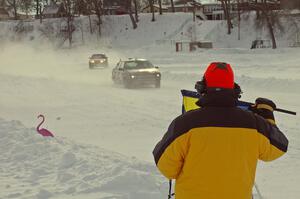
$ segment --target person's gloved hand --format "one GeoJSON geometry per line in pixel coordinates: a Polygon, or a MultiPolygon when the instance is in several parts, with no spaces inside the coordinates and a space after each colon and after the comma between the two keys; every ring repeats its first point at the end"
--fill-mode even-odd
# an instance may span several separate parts
{"type": "Polygon", "coordinates": [[[257,98],[255,102],[255,105],[251,106],[250,109],[253,112],[263,117],[270,122],[270,123],[275,124],[275,121],[273,112],[276,107],[276,105],[272,100],[265,98],[257,98]]]}

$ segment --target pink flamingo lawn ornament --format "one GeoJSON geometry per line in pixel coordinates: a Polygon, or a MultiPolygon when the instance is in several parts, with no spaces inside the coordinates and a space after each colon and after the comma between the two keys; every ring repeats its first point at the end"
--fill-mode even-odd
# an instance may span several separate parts
{"type": "Polygon", "coordinates": [[[54,137],[54,136],[49,130],[45,129],[44,128],[40,129],[40,126],[44,123],[45,119],[44,115],[40,115],[36,118],[38,118],[42,117],[42,121],[41,122],[37,127],[36,129],[38,133],[42,135],[43,136],[47,136],[54,137]]]}

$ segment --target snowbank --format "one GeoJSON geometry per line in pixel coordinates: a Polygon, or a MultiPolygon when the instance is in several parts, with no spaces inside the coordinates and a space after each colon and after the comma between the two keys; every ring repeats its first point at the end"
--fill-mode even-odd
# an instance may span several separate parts
{"type": "Polygon", "coordinates": [[[0,198],[36,198],[40,199],[53,198],[78,198],[82,195],[86,198],[128,198],[132,199],[145,198],[161,198],[163,191],[162,179],[158,174],[154,166],[144,162],[99,148],[91,146],[80,145],[58,136],[54,138],[45,138],[36,133],[35,129],[30,129],[23,126],[21,122],[17,121],[6,121],[0,118],[0,149],[1,153],[0,162],[0,173],[1,189],[0,198]]]}

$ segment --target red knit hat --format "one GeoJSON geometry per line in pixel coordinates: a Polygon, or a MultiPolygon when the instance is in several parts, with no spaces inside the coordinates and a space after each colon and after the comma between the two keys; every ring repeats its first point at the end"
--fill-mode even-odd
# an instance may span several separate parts
{"type": "Polygon", "coordinates": [[[206,83],[207,88],[224,88],[233,89],[234,87],[234,74],[230,64],[219,62],[214,62],[210,64],[206,70],[204,76],[206,83]]]}

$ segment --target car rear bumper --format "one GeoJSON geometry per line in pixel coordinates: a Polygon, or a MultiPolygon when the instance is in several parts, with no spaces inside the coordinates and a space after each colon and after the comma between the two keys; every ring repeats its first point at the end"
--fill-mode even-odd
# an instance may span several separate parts
{"type": "Polygon", "coordinates": [[[108,62],[104,62],[102,63],[89,63],[89,66],[92,67],[107,67],[108,66],[108,62]]]}

